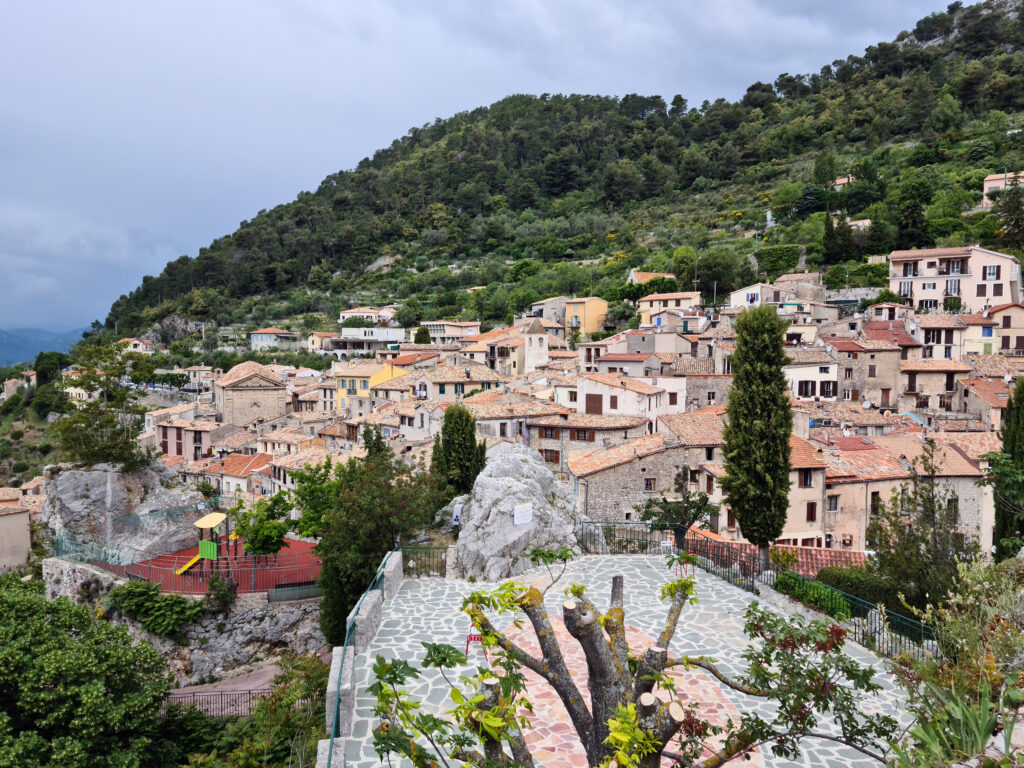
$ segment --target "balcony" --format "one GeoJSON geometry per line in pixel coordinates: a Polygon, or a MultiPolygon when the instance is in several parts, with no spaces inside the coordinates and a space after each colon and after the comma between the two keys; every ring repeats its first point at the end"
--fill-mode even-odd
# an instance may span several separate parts
{"type": "Polygon", "coordinates": [[[357,394],[357,390],[354,388],[350,388],[346,390],[346,392],[348,396],[354,396],[357,394]]]}

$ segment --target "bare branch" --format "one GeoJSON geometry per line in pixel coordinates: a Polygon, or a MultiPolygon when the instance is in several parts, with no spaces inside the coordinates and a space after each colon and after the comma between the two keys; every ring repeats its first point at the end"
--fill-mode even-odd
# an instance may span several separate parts
{"type": "Polygon", "coordinates": [[[673,596],[668,612],[663,630],[659,637],[657,645],[664,648],[669,648],[677,626],[682,609],[691,595],[688,589],[678,589],[673,596]]]}
{"type": "Polygon", "coordinates": [[[708,672],[722,683],[739,692],[752,696],[767,697],[769,692],[747,686],[735,680],[724,673],[713,663],[703,659],[688,657],[683,657],[666,663],[665,668],[676,666],[692,666],[701,668],[708,672]]]}

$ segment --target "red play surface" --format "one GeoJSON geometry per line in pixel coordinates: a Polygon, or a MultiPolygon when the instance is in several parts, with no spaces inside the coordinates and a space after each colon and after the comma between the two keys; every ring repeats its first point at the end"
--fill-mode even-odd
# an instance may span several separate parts
{"type": "Polygon", "coordinates": [[[126,566],[97,564],[124,577],[138,577],[161,585],[161,591],[203,595],[207,590],[206,582],[213,572],[238,583],[238,592],[260,592],[279,587],[295,586],[317,582],[321,564],[312,552],[313,543],[286,539],[286,544],[277,557],[255,557],[244,555],[244,540],[240,539],[227,545],[221,544],[217,561],[201,559],[180,576],[175,572],[198,554],[198,546],[126,566]]]}

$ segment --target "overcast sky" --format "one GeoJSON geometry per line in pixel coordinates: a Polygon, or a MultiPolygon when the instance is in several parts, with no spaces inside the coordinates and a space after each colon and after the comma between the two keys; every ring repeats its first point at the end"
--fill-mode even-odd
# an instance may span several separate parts
{"type": "Polygon", "coordinates": [[[113,300],[181,254],[191,254],[261,210],[291,200],[330,173],[353,165],[416,126],[517,93],[682,94],[693,105],[720,97],[736,100],[754,80],[773,81],[781,72],[806,73],[912,27],[918,18],[945,7],[945,0],[869,0],[849,4],[802,0],[661,0],[530,0],[363,2],[312,0],[187,2],[65,2],[0,0],[0,221],[0,327],[72,328],[105,317],[113,300]]]}

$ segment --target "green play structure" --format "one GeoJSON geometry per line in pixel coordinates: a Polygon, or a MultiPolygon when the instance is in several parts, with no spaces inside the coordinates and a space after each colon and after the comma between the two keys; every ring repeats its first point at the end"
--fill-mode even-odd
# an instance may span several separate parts
{"type": "Polygon", "coordinates": [[[226,521],[227,515],[220,512],[212,512],[197,520],[194,524],[199,530],[199,539],[198,554],[187,563],[175,571],[176,575],[181,575],[186,573],[194,566],[204,560],[211,560],[211,572],[214,564],[218,560],[219,546],[217,528],[226,521]]]}

